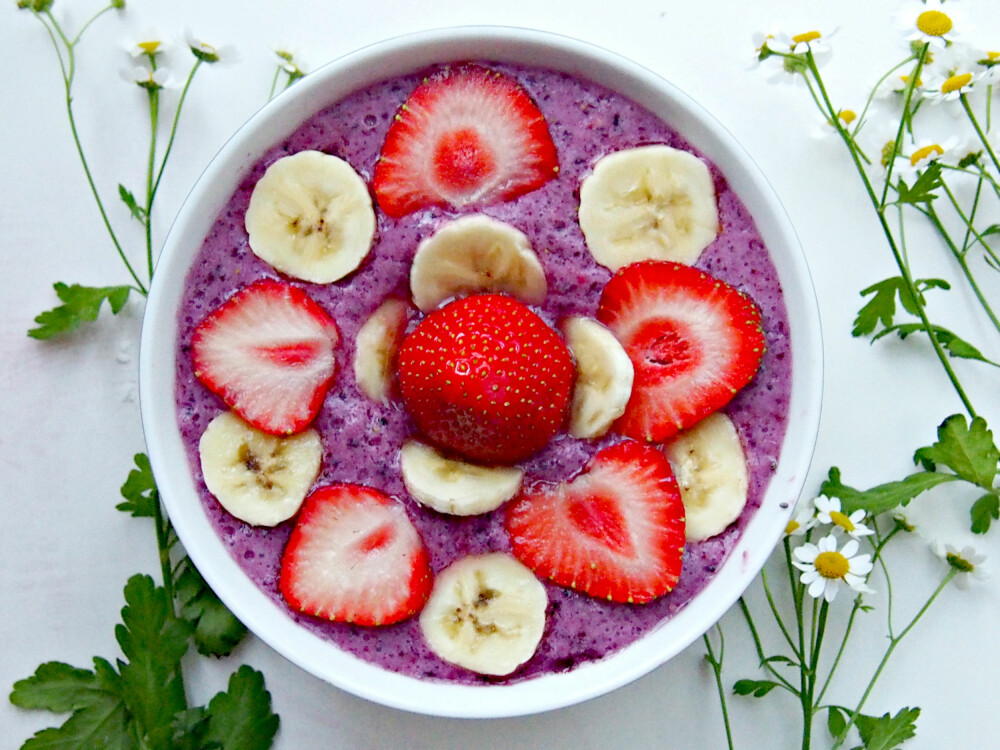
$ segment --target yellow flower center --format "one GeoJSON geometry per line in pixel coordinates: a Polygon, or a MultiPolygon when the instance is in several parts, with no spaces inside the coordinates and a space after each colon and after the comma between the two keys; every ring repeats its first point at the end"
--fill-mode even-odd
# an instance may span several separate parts
{"type": "Polygon", "coordinates": [[[846,124],[850,124],[856,119],[857,115],[853,110],[847,109],[843,109],[838,112],[838,115],[842,121],[846,124]]]}
{"type": "Polygon", "coordinates": [[[849,562],[845,556],[841,553],[836,551],[826,551],[819,554],[816,559],[814,564],[816,569],[824,578],[831,579],[842,579],[849,571],[849,562]]]}
{"type": "Polygon", "coordinates": [[[970,72],[958,75],[954,75],[948,78],[941,86],[941,92],[945,94],[960,90],[970,82],[973,76],[970,72]]]}
{"type": "MultiPolygon", "coordinates": [[[[909,84],[910,80],[910,76],[906,75],[901,75],[900,79],[904,87],[904,88],[909,84]]],[[[918,78],[915,85],[919,87],[923,85],[922,79],[918,78]]]]}
{"type": "Polygon", "coordinates": [[[915,166],[921,161],[926,158],[928,158],[935,154],[940,156],[944,154],[944,150],[940,145],[932,144],[916,150],[910,157],[911,166],[915,166]]]}
{"type": "Polygon", "coordinates": [[[144,53],[151,55],[155,55],[162,42],[153,40],[155,41],[148,41],[138,42],[137,45],[144,53]]]}
{"type": "Polygon", "coordinates": [[[796,520],[791,519],[786,526],[785,533],[787,535],[794,533],[799,527],[800,529],[800,524],[796,520]]]}
{"type": "Polygon", "coordinates": [[[833,523],[848,532],[854,531],[856,527],[847,515],[839,511],[831,511],[830,516],[833,523]]]}
{"type": "Polygon", "coordinates": [[[986,55],[988,60],[992,62],[1000,60],[1000,51],[987,51],[986,55]]]}
{"type": "Polygon", "coordinates": [[[793,36],[792,41],[797,44],[802,43],[808,43],[821,38],[821,33],[817,31],[809,31],[793,36]]]}
{"type": "Polygon", "coordinates": [[[952,19],[945,13],[938,10],[929,10],[923,12],[917,17],[916,24],[917,28],[923,33],[929,36],[942,37],[952,30],[952,19]]]}

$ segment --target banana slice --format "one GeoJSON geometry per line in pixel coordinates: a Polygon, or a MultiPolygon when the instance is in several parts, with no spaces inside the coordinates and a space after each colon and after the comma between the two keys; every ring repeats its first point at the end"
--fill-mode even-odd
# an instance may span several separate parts
{"type": "Polygon", "coordinates": [[[574,437],[588,439],[602,436],[624,412],[631,393],[634,376],[634,369],[631,361],[621,344],[610,330],[594,319],[583,317],[570,317],[562,325],[567,342],[576,362],[577,373],[570,413],[569,431],[574,437]]]}
{"type": "Polygon", "coordinates": [[[546,296],[547,284],[543,269],[526,236],[514,227],[484,215],[469,215],[447,223],[419,244],[411,266],[410,287],[414,302],[419,309],[426,312],[435,308],[446,299],[475,292],[504,292],[528,304],[541,304],[546,296]]]}
{"type": "Polygon", "coordinates": [[[199,446],[201,466],[205,482],[209,490],[226,510],[238,519],[257,526],[274,526],[294,516],[319,473],[322,451],[319,435],[313,428],[291,436],[278,436],[267,434],[252,427],[232,412],[224,412],[211,421],[202,435],[199,446]]]}
{"type": "Polygon", "coordinates": [[[408,440],[400,450],[401,474],[407,490],[420,503],[442,513],[461,516],[475,515],[492,511],[514,496],[520,488],[524,471],[516,467],[494,466],[482,466],[446,457],[430,446],[415,440],[408,440]]]}
{"type": "Polygon", "coordinates": [[[401,299],[391,298],[383,302],[362,325],[356,337],[353,365],[356,382],[366,396],[375,402],[386,403],[389,397],[397,352],[403,337],[408,317],[408,304],[401,299]]]}
{"type": "Polygon", "coordinates": [[[614,271],[633,262],[650,259],[692,264],[718,234],[718,209],[712,177],[705,163],[689,152],[662,145],[651,145],[616,152],[599,159],[592,173],[581,183],[579,221],[589,249],[596,261],[614,271]]]}
{"type": "Polygon", "coordinates": [[[686,537],[690,542],[703,540],[722,532],[740,515],[747,501],[748,479],[745,455],[741,441],[731,420],[723,413],[717,411],[678,435],[663,447],[672,466],[680,488],[687,521],[686,537]]]}
{"type": "Polygon", "coordinates": [[[481,674],[508,675],[533,655],[543,634],[547,604],[545,588],[529,569],[509,555],[501,552],[461,558],[437,574],[431,594],[419,617],[421,630],[431,650],[444,660],[481,674]]]}
{"type": "Polygon", "coordinates": [[[253,190],[245,218],[250,247],[256,255],[279,271],[295,278],[315,283],[329,283],[344,277],[358,267],[371,248],[375,230],[375,214],[365,182],[347,162],[337,157],[316,151],[303,151],[279,159],[270,165],[253,190]]]}

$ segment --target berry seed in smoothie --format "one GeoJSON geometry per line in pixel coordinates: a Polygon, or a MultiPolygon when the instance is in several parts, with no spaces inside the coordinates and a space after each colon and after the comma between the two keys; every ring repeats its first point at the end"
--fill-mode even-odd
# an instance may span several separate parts
{"type": "MultiPolygon", "coordinates": [[[[747,210],[718,170],[695,152],[678,132],[646,109],[598,84],[556,71],[497,63],[438,67],[368,86],[314,114],[249,170],[219,216],[188,275],[179,317],[177,415],[204,508],[234,560],[291,618],[366,661],[414,677],[470,684],[526,679],[602,658],[641,638],[703,590],[759,506],[780,453],[791,384],[788,321],[774,266],[747,210]],[[296,398],[318,409],[308,428],[323,446],[310,497],[296,517],[268,526],[248,524],[224,509],[204,481],[199,444],[208,424],[237,409],[223,388],[207,388],[203,368],[191,359],[196,332],[242,290],[272,283],[304,295],[333,322],[337,335],[314,315],[290,315],[304,328],[282,343],[272,336],[263,347],[252,336],[237,354],[271,371],[306,371],[296,398]],[[346,185],[361,181],[370,197],[374,231],[362,221],[343,239],[351,263],[317,278],[261,258],[247,232],[255,189],[271,166],[303,152],[335,158],[346,185]],[[456,373],[481,373],[487,386],[469,401],[491,400],[503,413],[489,428],[481,427],[486,412],[456,408],[462,394],[447,396],[445,441],[400,387],[400,362],[428,362],[407,347],[412,335],[458,301],[495,297],[523,309],[559,343],[525,362],[500,365],[477,348],[455,352],[456,373]],[[525,582],[541,581],[545,598],[525,584],[531,648],[503,648],[502,669],[445,655],[427,636],[439,584],[454,587],[464,580],[491,581],[471,601],[458,604],[464,624],[495,610],[494,597],[525,582]],[[322,575],[299,590],[290,558],[335,538],[344,517],[366,530],[357,548],[365,557],[402,549],[408,563],[387,569],[393,582],[373,602],[348,598],[342,574],[322,575]],[[545,437],[521,452],[499,446],[536,431],[528,421],[503,431],[519,399],[545,399],[555,386],[518,392],[519,368],[566,358],[558,371],[530,376],[537,381],[564,382],[570,364],[571,393],[536,406],[549,411],[545,437]],[[696,458],[719,450],[739,471],[726,473],[725,501],[700,512],[682,505],[712,495],[697,480],[706,477],[696,458]],[[600,549],[578,569],[551,555],[572,537],[566,549],[600,549]],[[472,110],[464,124],[438,130],[436,112],[472,110]],[[318,362],[333,340],[331,380],[318,362]],[[499,147],[513,131],[528,133],[516,148],[499,147]],[[480,111],[513,100],[504,118],[480,111]],[[458,486],[459,506],[436,501],[458,486]],[[746,335],[730,335],[734,320],[746,335]],[[707,401],[691,391],[711,390],[707,401]]],[[[281,483],[281,447],[232,458],[259,483],[281,483]]],[[[520,349],[522,334],[471,328],[461,342],[479,336],[520,349]]],[[[342,212],[364,214],[365,197],[349,189],[342,212]]],[[[322,211],[309,221],[308,236],[332,231],[322,211]]]]}

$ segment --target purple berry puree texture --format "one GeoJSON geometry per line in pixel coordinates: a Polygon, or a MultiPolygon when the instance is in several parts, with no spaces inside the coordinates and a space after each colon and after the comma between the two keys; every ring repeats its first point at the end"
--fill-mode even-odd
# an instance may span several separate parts
{"type": "MultiPolygon", "coordinates": [[[[448,517],[422,508],[407,494],[400,476],[398,450],[416,429],[398,399],[382,406],[366,399],[356,386],[351,365],[358,328],[388,295],[408,296],[408,270],[418,243],[445,222],[465,213],[480,212],[516,226],[528,236],[548,276],[548,296],[536,311],[554,327],[565,315],[594,315],[602,289],[612,274],[592,260],[577,221],[580,183],[600,156],[638,145],[658,143],[694,150],[666,123],[627,98],[594,83],[557,72],[503,64],[489,66],[517,79],[543,112],[559,155],[559,176],[513,202],[463,209],[430,208],[393,220],[379,211],[376,238],[371,252],[356,272],[330,286],[296,282],[332,315],[343,336],[337,351],[338,374],[315,423],[325,448],[318,486],[334,482],[369,484],[402,502],[427,545],[434,571],[467,554],[510,550],[500,511],[469,518],[448,517]]],[[[485,678],[440,660],[424,644],[416,618],[388,627],[368,628],[323,621],[289,612],[289,617],[359,657],[390,670],[422,678],[469,684],[523,680],[603,658],[649,633],[698,594],[723,561],[760,502],[775,467],[787,420],[790,378],[788,322],[777,275],[750,214],[713,165],[722,231],[695,264],[747,293],[760,306],[768,350],[756,378],[725,408],[741,434],[749,461],[749,502],[739,521],[718,536],[686,547],[680,581],[671,593],[647,605],[613,604],[546,584],[550,600],[544,637],[534,657],[506,679],[485,678]]],[[[193,328],[236,290],[260,278],[281,276],[250,252],[243,218],[253,187],[268,165],[284,155],[311,148],[344,158],[370,183],[379,151],[398,107],[429,70],[369,86],[318,112],[255,164],[248,164],[244,180],[217,219],[189,273],[180,313],[176,388],[177,415],[206,514],[247,576],[283,607],[277,583],[280,560],[293,520],[272,529],[251,527],[228,515],[204,487],[198,457],[198,442],[205,425],[226,407],[193,377],[188,350],[193,328]]],[[[597,450],[622,439],[612,433],[597,441],[576,440],[562,433],[538,453],[522,463],[528,483],[561,481],[574,477],[597,450]]]]}

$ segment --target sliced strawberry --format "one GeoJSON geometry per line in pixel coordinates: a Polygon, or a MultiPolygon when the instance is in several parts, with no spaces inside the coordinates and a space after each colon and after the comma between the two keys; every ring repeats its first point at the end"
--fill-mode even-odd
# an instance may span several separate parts
{"type": "Polygon", "coordinates": [[[575,369],[567,347],[558,334],[526,306],[506,296],[491,294],[458,299],[429,314],[404,340],[398,356],[399,382],[403,400],[418,427],[434,442],[476,461],[512,463],[537,451],[560,429],[566,416],[575,369]]]}
{"type": "Polygon", "coordinates": [[[203,384],[218,395],[246,421],[261,430],[273,434],[291,434],[304,429],[318,413],[335,372],[334,350],[339,340],[339,332],[334,322],[320,306],[300,289],[289,284],[273,280],[261,280],[239,291],[202,321],[193,334],[191,349],[194,373],[203,384]]]}
{"type": "Polygon", "coordinates": [[[662,441],[724,406],[751,380],[759,368],[765,346],[759,311],[753,301],[732,287],[696,268],[669,262],[644,261],[627,266],[617,272],[604,288],[596,317],[617,335],[633,363],[635,373],[632,394],[623,416],[615,423],[615,430],[639,440],[662,441]]]}
{"type": "Polygon", "coordinates": [[[508,200],[538,188],[558,172],[558,158],[544,116],[516,82],[496,72],[472,65],[449,69],[421,83],[402,106],[388,132],[375,172],[373,184],[380,207],[394,218],[431,205],[482,205],[508,200]]]}
{"type": "Polygon", "coordinates": [[[389,624],[409,617],[422,608],[430,593],[433,577],[426,548],[402,506],[375,489],[361,485],[337,484],[316,490],[304,502],[282,558],[279,583],[281,593],[292,608],[303,613],[331,620],[368,626],[389,624]]]}
{"type": "Polygon", "coordinates": [[[629,439],[600,451],[593,457],[584,472],[571,481],[526,492],[508,506],[505,520],[514,555],[539,576],[597,598],[630,603],[645,603],[672,590],[680,575],[685,539],[685,517],[679,489],[668,460],[657,450],[629,439]]]}

